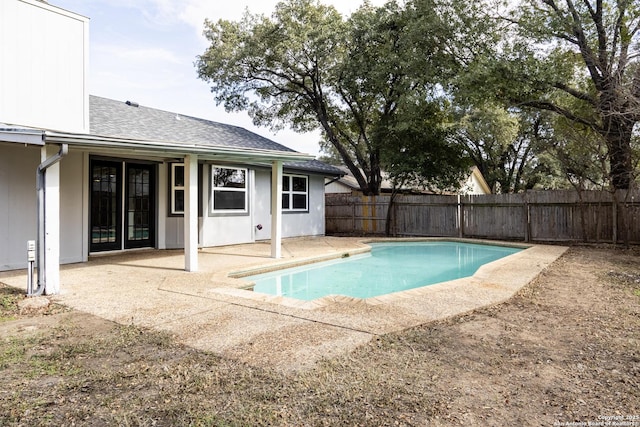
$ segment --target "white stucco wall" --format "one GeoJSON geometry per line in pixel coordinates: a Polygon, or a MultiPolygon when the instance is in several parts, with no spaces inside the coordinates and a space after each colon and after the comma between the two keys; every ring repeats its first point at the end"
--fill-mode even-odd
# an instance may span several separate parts
{"type": "Polygon", "coordinates": [[[17,125],[80,133],[89,131],[87,79],[89,19],[40,1],[30,0],[1,0],[0,5],[0,90],[0,122],[17,125]]]}

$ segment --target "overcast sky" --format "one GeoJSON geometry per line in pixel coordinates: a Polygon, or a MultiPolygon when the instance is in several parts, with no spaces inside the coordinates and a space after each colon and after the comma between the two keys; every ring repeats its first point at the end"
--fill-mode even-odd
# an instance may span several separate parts
{"type": "MultiPolygon", "coordinates": [[[[146,106],[240,126],[255,132],[300,152],[318,154],[319,132],[301,135],[287,130],[274,134],[267,128],[256,128],[246,113],[226,113],[223,107],[217,107],[208,86],[204,81],[198,79],[194,63],[196,56],[203,53],[207,46],[206,40],[202,35],[204,18],[214,21],[221,19],[238,20],[247,8],[253,13],[271,14],[277,1],[269,0],[48,0],[51,4],[90,18],[89,90],[91,94],[124,101],[130,100],[146,106]]],[[[344,15],[350,14],[362,4],[363,0],[323,0],[327,4],[332,4],[344,15]]],[[[381,5],[385,0],[371,0],[372,5],[381,5]]]]}

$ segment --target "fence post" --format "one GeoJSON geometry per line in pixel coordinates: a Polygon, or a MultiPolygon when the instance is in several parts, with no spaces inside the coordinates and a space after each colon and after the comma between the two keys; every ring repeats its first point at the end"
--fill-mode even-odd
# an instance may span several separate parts
{"type": "Polygon", "coordinates": [[[525,190],[524,194],[524,198],[523,196],[524,202],[523,206],[524,208],[524,240],[527,244],[530,240],[530,233],[531,235],[530,226],[530,209],[528,201],[528,194],[525,190]]]}
{"type": "Polygon", "coordinates": [[[459,193],[457,197],[458,205],[458,232],[459,238],[463,238],[464,234],[463,226],[464,222],[464,212],[462,200],[462,197],[459,193]]]}
{"type": "Polygon", "coordinates": [[[352,199],[352,226],[351,230],[355,232],[356,230],[356,219],[357,201],[356,196],[354,196],[352,195],[350,199],[351,201],[352,199]]]}
{"type": "Polygon", "coordinates": [[[614,245],[618,244],[617,243],[617,237],[618,233],[617,226],[618,221],[617,218],[617,200],[618,202],[617,193],[613,192],[612,196],[613,200],[612,205],[612,240],[614,245]]]}
{"type": "Polygon", "coordinates": [[[375,234],[377,234],[377,220],[376,215],[377,209],[377,202],[376,197],[377,196],[374,195],[370,196],[371,202],[371,210],[370,214],[372,231],[375,234]]]}

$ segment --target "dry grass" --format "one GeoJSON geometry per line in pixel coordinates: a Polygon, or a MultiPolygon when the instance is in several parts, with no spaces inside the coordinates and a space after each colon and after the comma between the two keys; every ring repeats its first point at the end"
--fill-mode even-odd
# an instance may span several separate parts
{"type": "Polygon", "coordinates": [[[24,298],[24,293],[17,289],[4,286],[0,282],[0,322],[15,320],[18,312],[18,302],[24,298]]]}
{"type": "Polygon", "coordinates": [[[640,268],[637,253],[606,248],[574,248],[510,302],[449,320],[383,336],[344,357],[329,360],[312,370],[290,375],[257,368],[178,345],[171,336],[131,326],[119,325],[78,312],[41,313],[30,317],[20,316],[15,305],[22,296],[0,285],[0,332],[0,425],[115,425],[132,426],[363,425],[437,425],[547,425],[571,421],[597,422],[602,415],[640,415],[640,299],[638,295],[640,268]]]}

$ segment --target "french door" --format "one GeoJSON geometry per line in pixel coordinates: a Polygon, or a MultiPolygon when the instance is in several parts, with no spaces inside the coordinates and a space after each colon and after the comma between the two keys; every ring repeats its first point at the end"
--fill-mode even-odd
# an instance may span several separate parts
{"type": "Polygon", "coordinates": [[[92,159],[90,167],[91,173],[90,206],[90,251],[94,252],[155,246],[155,166],[150,164],[142,164],[127,162],[96,159],[92,159]]]}

